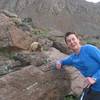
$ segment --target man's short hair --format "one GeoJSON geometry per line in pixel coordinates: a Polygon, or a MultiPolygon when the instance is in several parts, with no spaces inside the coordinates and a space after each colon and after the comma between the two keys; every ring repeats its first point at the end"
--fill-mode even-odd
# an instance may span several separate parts
{"type": "Polygon", "coordinates": [[[78,39],[78,34],[75,32],[69,32],[65,33],[65,42],[67,42],[66,40],[66,36],[67,37],[72,34],[74,34],[78,39]]]}

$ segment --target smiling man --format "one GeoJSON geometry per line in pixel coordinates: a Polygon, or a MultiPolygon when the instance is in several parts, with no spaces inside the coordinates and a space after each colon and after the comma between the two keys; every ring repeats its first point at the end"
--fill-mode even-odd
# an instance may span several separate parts
{"type": "Polygon", "coordinates": [[[85,100],[100,100],[100,50],[96,47],[92,45],[88,44],[82,45],[81,46],[80,41],[78,37],[77,33],[73,32],[67,32],[65,35],[65,40],[66,44],[70,50],[71,49],[74,52],[72,53],[68,56],[57,61],[56,64],[56,68],[59,70],[63,67],[65,70],[67,66],[63,66],[66,65],[71,65],[77,68],[86,78],[85,83],[84,81],[86,87],[87,86],[91,86],[91,90],[87,96],[85,100]]]}

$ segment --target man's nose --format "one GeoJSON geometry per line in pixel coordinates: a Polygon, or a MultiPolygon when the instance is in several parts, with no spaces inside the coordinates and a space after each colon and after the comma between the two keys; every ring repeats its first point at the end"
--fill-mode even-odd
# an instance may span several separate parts
{"type": "Polygon", "coordinates": [[[70,43],[73,43],[75,41],[71,40],[70,43]]]}

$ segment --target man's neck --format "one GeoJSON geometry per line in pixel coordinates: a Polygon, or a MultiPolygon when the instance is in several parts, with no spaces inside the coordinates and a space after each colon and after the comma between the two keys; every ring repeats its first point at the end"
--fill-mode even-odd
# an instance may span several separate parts
{"type": "Polygon", "coordinates": [[[79,45],[79,48],[73,51],[78,55],[80,54],[81,45],[79,45]]]}

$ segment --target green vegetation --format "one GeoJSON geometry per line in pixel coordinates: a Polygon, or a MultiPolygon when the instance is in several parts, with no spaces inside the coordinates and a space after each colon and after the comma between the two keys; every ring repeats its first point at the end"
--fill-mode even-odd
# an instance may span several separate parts
{"type": "Polygon", "coordinates": [[[72,95],[68,95],[66,96],[65,96],[64,100],[78,100],[78,98],[76,96],[72,95]]]}
{"type": "Polygon", "coordinates": [[[32,18],[28,17],[23,19],[22,18],[22,23],[29,25],[32,25],[30,26],[34,27],[32,22],[32,18]]]}
{"type": "Polygon", "coordinates": [[[13,59],[15,53],[10,51],[9,49],[5,48],[0,48],[0,55],[4,56],[10,59],[13,59]]]}
{"type": "Polygon", "coordinates": [[[96,45],[94,46],[100,47],[100,40],[95,38],[86,38],[85,40],[84,38],[84,43],[91,44],[96,45]]]}
{"type": "Polygon", "coordinates": [[[46,37],[48,34],[48,30],[44,29],[45,30],[41,29],[35,29],[37,28],[33,29],[32,34],[34,34],[38,36],[46,37]]]}

